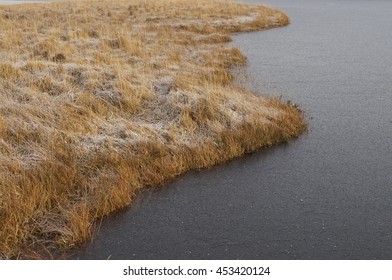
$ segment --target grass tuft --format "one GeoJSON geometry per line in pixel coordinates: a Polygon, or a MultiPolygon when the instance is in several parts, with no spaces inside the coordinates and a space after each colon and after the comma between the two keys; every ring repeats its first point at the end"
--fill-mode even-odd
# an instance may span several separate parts
{"type": "Polygon", "coordinates": [[[231,32],[245,32],[287,25],[290,21],[284,13],[264,6],[235,3],[222,0],[154,0],[104,1],[87,0],[8,6],[0,6],[0,126],[0,258],[55,258],[57,251],[74,247],[91,238],[96,221],[116,210],[130,204],[140,188],[161,185],[184,172],[213,165],[261,148],[287,141],[307,129],[302,112],[296,105],[283,103],[279,100],[263,98],[233,85],[232,67],[245,64],[247,60],[238,49],[222,44],[231,41],[231,32]]]}

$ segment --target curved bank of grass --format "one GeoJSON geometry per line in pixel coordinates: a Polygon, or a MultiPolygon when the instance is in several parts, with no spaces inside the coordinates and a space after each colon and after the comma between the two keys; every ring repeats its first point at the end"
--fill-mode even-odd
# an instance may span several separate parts
{"type": "Polygon", "coordinates": [[[222,44],[230,40],[230,33],[257,30],[287,25],[290,19],[282,12],[261,6],[248,5],[216,0],[189,1],[185,0],[140,0],[118,1],[84,1],[0,7],[0,250],[2,258],[24,258],[47,257],[45,250],[70,248],[90,238],[94,221],[130,203],[141,187],[160,185],[187,170],[207,167],[260,148],[287,141],[303,132],[306,126],[302,113],[296,106],[261,97],[233,85],[232,66],[244,64],[246,60],[239,50],[222,44]]]}

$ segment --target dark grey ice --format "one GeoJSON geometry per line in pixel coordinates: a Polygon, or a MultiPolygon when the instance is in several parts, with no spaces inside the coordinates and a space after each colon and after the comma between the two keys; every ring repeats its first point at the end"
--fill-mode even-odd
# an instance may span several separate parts
{"type": "Polygon", "coordinates": [[[236,35],[233,44],[243,50],[249,61],[248,71],[256,91],[269,96],[282,96],[283,100],[290,100],[300,105],[309,120],[309,132],[289,143],[264,150],[207,170],[185,174],[163,188],[145,192],[132,207],[114,214],[104,221],[97,237],[71,257],[83,259],[345,259],[392,259],[392,16],[392,1],[330,0],[261,0],[266,4],[283,9],[293,21],[290,26],[261,32],[236,35]]]}

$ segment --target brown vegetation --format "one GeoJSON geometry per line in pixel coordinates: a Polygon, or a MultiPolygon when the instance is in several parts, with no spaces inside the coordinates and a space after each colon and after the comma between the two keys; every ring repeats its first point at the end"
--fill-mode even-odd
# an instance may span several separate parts
{"type": "Polygon", "coordinates": [[[157,186],[188,170],[207,167],[265,146],[286,141],[299,135],[306,127],[302,114],[295,106],[272,99],[267,99],[232,85],[231,66],[244,64],[246,60],[239,50],[221,44],[230,41],[230,33],[256,30],[286,25],[289,21],[286,15],[270,8],[213,0],[190,1],[184,0],[151,0],[109,1],[105,0],[10,6],[0,7],[0,258],[35,258],[40,248],[68,249],[90,238],[94,221],[115,210],[130,204],[138,189],[148,186],[157,186]]]}

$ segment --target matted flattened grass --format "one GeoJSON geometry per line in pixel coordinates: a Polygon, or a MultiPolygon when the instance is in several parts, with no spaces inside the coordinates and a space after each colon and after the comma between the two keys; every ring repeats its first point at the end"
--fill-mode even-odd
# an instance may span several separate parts
{"type": "Polygon", "coordinates": [[[110,1],[104,0],[49,3],[0,7],[0,254],[1,258],[23,258],[50,257],[49,251],[71,248],[91,238],[94,222],[114,211],[130,204],[140,188],[148,186],[157,186],[188,170],[207,167],[260,148],[287,141],[305,131],[306,125],[302,113],[296,106],[261,97],[233,85],[232,66],[246,64],[246,59],[239,50],[222,44],[231,40],[229,33],[251,31],[287,25],[290,21],[283,12],[269,8],[217,0],[188,1],[184,0],[150,0],[110,1]]]}

